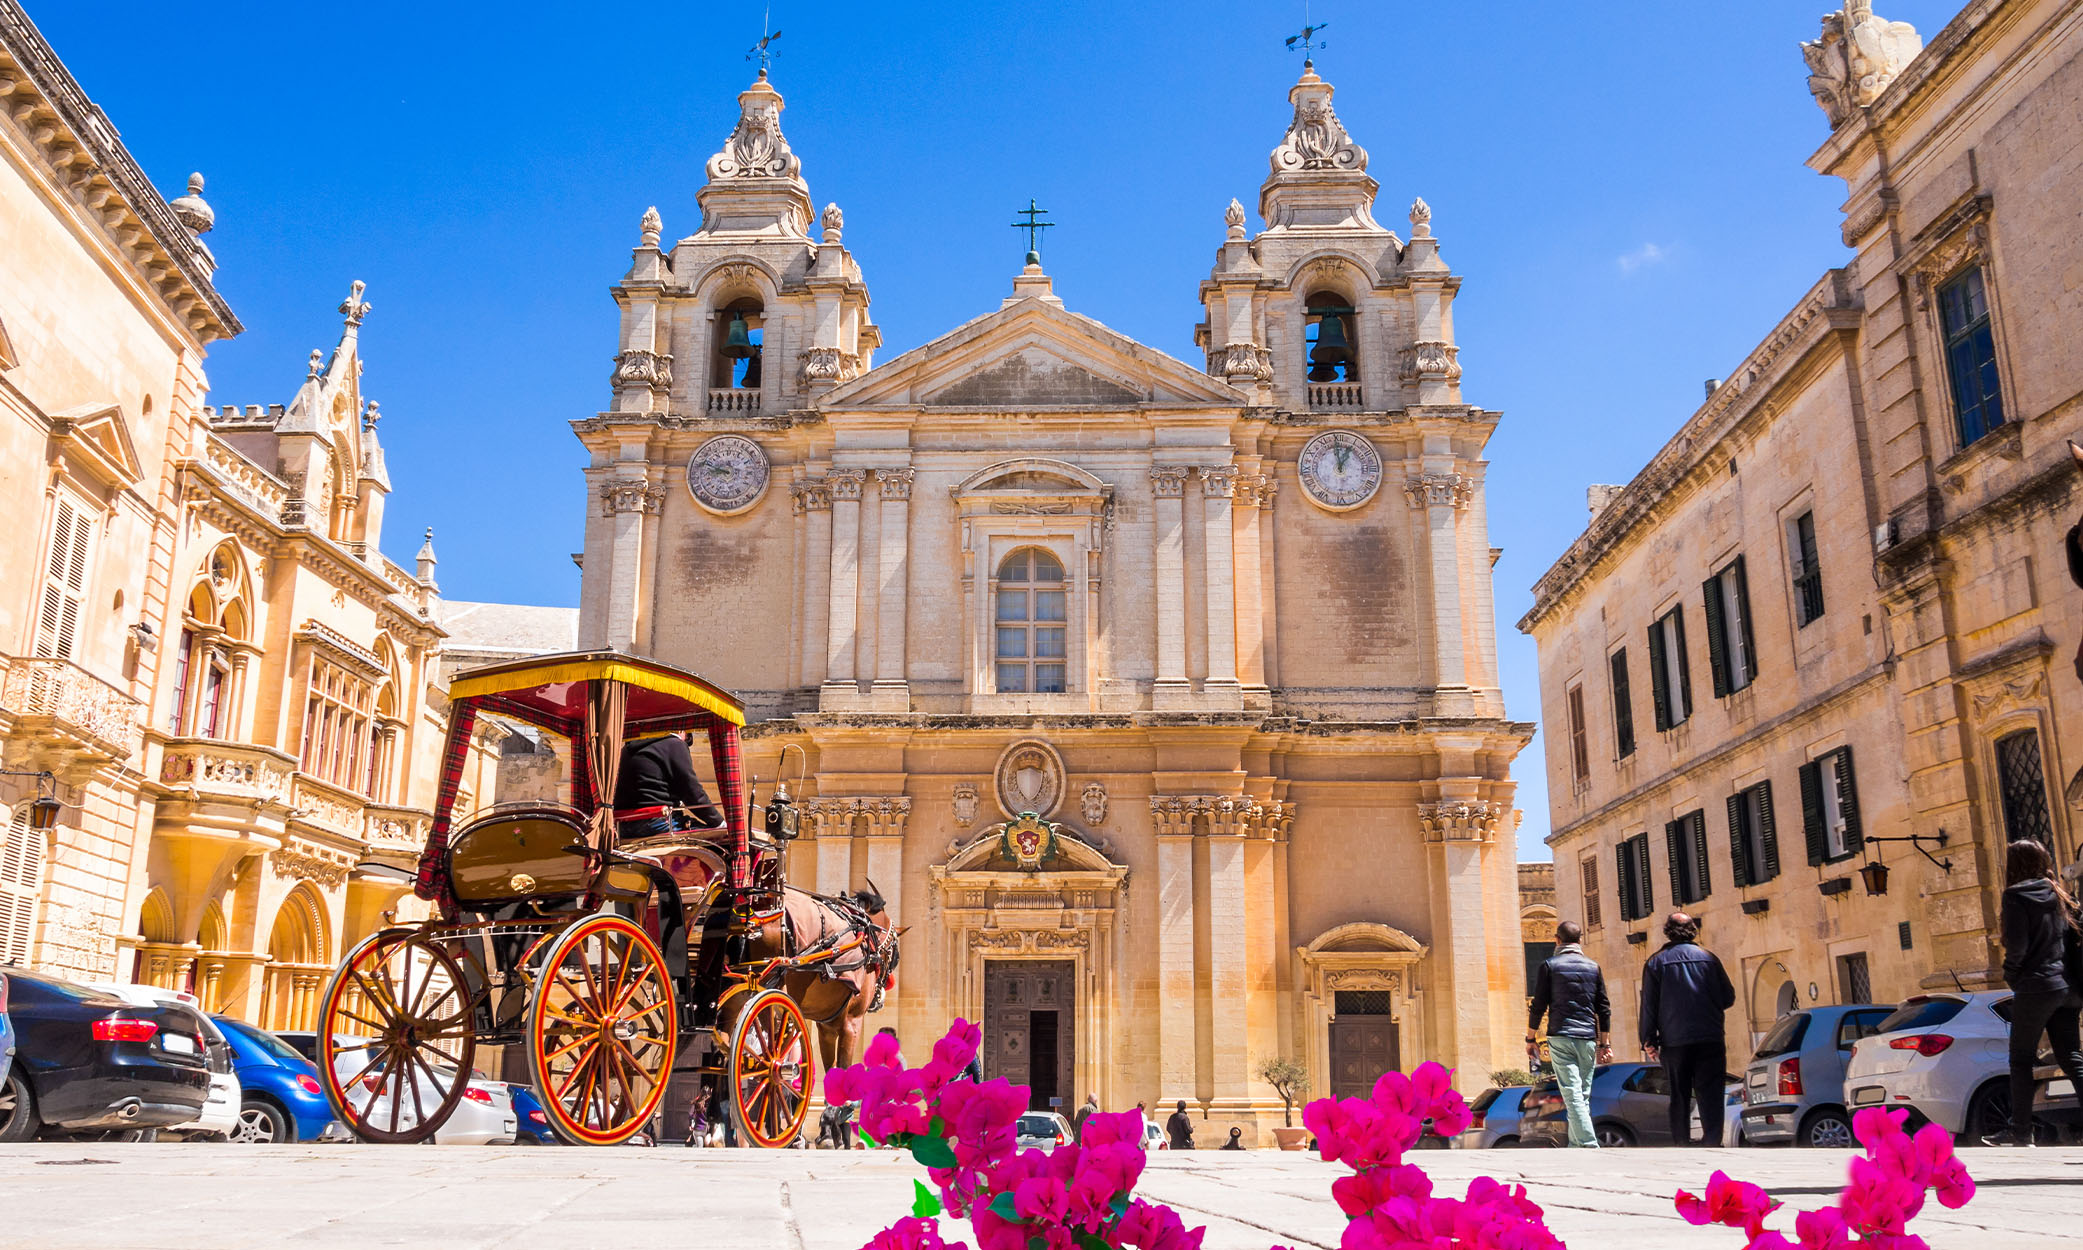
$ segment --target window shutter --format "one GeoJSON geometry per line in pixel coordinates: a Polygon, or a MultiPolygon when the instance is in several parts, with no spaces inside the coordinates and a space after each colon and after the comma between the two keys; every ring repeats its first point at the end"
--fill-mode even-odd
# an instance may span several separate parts
{"type": "Polygon", "coordinates": [[[1820,760],[1804,763],[1799,770],[1808,863],[1812,865],[1822,865],[1827,855],[1820,773],[1820,760]]]}
{"type": "Polygon", "coordinates": [[[1681,904],[1689,901],[1685,878],[1687,858],[1682,837],[1684,823],[1683,818],[1666,822],[1667,860],[1672,897],[1675,902],[1681,904]]]}
{"type": "Polygon", "coordinates": [[[1668,689],[1667,668],[1661,622],[1651,624],[1648,633],[1648,653],[1651,672],[1655,727],[1659,731],[1668,730],[1672,725],[1670,698],[1673,692],[1668,689]]]}
{"type": "Polygon", "coordinates": [[[1838,750],[1838,793],[1840,806],[1845,822],[1845,851],[1848,856],[1863,849],[1863,833],[1857,801],[1855,776],[1852,759],[1852,749],[1846,745],[1838,750]]]}
{"type": "Polygon", "coordinates": [[[1734,563],[1735,594],[1738,616],[1737,627],[1746,661],[1746,685],[1755,680],[1760,669],[1759,659],[1753,636],[1744,557],[1739,554],[1734,563]]]}
{"type": "Polygon", "coordinates": [[[41,886],[43,835],[29,828],[29,807],[23,804],[13,815],[0,846],[0,964],[26,965],[30,961],[41,886]]]}
{"type": "Polygon", "coordinates": [[[1574,780],[1583,781],[1589,778],[1588,732],[1586,722],[1582,686],[1570,688],[1567,694],[1567,705],[1574,780]]]}
{"type": "Polygon", "coordinates": [[[71,659],[77,651],[85,590],[91,523],[67,498],[57,499],[34,649],[37,656],[71,659]]]}
{"type": "Polygon", "coordinates": [[[1722,607],[1722,593],[1721,578],[1717,575],[1706,580],[1702,586],[1713,693],[1718,698],[1726,696],[1730,691],[1729,657],[1726,642],[1726,624],[1722,607]]]}
{"type": "Polygon", "coordinates": [[[1755,881],[1759,883],[1775,879],[1779,872],[1779,860],[1770,781],[1766,781],[1753,788],[1757,790],[1758,843],[1763,861],[1762,871],[1753,873],[1755,881]]]}
{"type": "Polygon", "coordinates": [[[1638,917],[1647,917],[1654,909],[1654,894],[1651,874],[1649,835],[1645,832],[1633,838],[1639,887],[1638,902],[1638,917]]]}
{"type": "Polygon", "coordinates": [[[1744,791],[1738,791],[1728,798],[1726,806],[1731,853],[1732,873],[1735,886],[1741,888],[1751,885],[1744,814],[1744,791]]]}
{"type": "Polygon", "coordinates": [[[1622,918],[1623,922],[1634,920],[1637,914],[1633,876],[1630,841],[1623,839],[1616,847],[1616,880],[1622,918]]]}
{"type": "Polygon", "coordinates": [[[1704,810],[1697,810],[1684,819],[1690,830],[1695,877],[1692,883],[1693,889],[1687,901],[1692,902],[1707,898],[1711,893],[1711,883],[1709,853],[1705,830],[1704,810]]]}
{"type": "Polygon", "coordinates": [[[1610,657],[1610,667],[1617,754],[1621,759],[1632,755],[1635,747],[1626,652],[1623,648],[1610,657]]]}
{"type": "Polygon", "coordinates": [[[1690,687],[1690,668],[1681,606],[1673,609],[1671,616],[1676,640],[1676,663],[1680,679],[1680,690],[1675,693],[1677,700],[1677,712],[1673,721],[1681,721],[1689,717],[1693,708],[1693,699],[1690,687]]]}
{"type": "Polygon", "coordinates": [[[1586,929],[1601,928],[1601,907],[1596,858],[1588,856],[1581,860],[1582,904],[1586,929]]]}

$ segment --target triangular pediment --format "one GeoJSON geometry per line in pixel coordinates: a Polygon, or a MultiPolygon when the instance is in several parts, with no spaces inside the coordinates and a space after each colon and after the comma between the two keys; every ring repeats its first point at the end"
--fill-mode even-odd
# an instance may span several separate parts
{"type": "Polygon", "coordinates": [[[88,406],[63,412],[52,419],[52,437],[54,442],[74,453],[88,472],[109,487],[120,489],[134,486],[143,478],[143,468],[118,404],[88,406]]]}
{"type": "Polygon", "coordinates": [[[1021,299],[889,361],[833,390],[819,402],[823,409],[903,407],[1016,410],[1157,407],[1241,407],[1251,402],[1243,393],[1189,365],[1047,300],[1021,299]]]}

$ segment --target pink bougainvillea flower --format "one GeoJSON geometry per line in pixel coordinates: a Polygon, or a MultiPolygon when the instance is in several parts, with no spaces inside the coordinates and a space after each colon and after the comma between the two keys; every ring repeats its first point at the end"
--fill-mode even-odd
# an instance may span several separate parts
{"type": "Polygon", "coordinates": [[[1762,1231],[1764,1217],[1780,1205],[1759,1186],[1734,1180],[1717,1169],[1712,1175],[1704,1199],[1680,1190],[1675,1199],[1677,1210],[1688,1222],[1696,1225],[1717,1224],[1741,1228],[1753,1239],[1762,1231]]]}
{"type": "Polygon", "coordinates": [[[966,1243],[944,1241],[935,1220],[928,1218],[914,1216],[901,1219],[877,1235],[862,1250],[968,1250],[966,1243]]]}
{"type": "Polygon", "coordinates": [[[956,1079],[975,1057],[981,1042],[980,1028],[958,1017],[945,1036],[935,1043],[930,1060],[919,1069],[920,1085],[929,1098],[950,1082],[956,1079]]]}
{"type": "Polygon", "coordinates": [[[1139,1250],[1199,1250],[1206,1228],[1186,1230],[1179,1216],[1170,1207],[1138,1201],[1131,1203],[1113,1230],[1114,1244],[1139,1250]]]}
{"type": "Polygon", "coordinates": [[[1047,1176],[1030,1178],[1020,1182],[1015,1189],[1015,1213],[1022,1219],[1032,1223],[1061,1223],[1068,1209],[1068,1189],[1061,1180],[1047,1176]]]}
{"type": "Polygon", "coordinates": [[[1796,1216],[1796,1233],[1801,1250],[1850,1250],[1854,1243],[1853,1234],[1841,1213],[1833,1207],[1810,1211],[1804,1211],[1796,1216]]]}
{"type": "Polygon", "coordinates": [[[1115,1113],[1095,1113],[1088,1117],[1080,1136],[1081,1144],[1090,1147],[1120,1142],[1141,1148],[1144,1120],[1136,1111],[1115,1113]]]}

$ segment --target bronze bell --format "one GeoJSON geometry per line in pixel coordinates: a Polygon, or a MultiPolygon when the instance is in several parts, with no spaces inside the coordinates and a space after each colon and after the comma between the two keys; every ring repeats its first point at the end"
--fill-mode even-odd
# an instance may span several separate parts
{"type": "Polygon", "coordinates": [[[723,355],[734,358],[747,358],[756,354],[757,349],[750,339],[748,325],[742,312],[734,311],[728,327],[726,342],[723,348],[723,355]]]}
{"type": "Polygon", "coordinates": [[[1338,367],[1350,367],[1353,357],[1345,332],[1345,318],[1352,310],[1338,307],[1325,307],[1310,310],[1316,318],[1317,338],[1309,357],[1311,367],[1307,380],[1314,382],[1326,382],[1339,380],[1338,367]]]}

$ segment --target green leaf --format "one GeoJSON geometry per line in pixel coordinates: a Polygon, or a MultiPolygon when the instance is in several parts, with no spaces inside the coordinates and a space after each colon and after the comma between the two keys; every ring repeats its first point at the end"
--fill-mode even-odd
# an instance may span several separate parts
{"type": "Polygon", "coordinates": [[[1042,1237],[1037,1235],[1029,1238],[1027,1244],[1029,1250],[1047,1250],[1047,1241],[1042,1237]]]}
{"type": "Polygon", "coordinates": [[[1130,1195],[1126,1192],[1122,1192],[1112,1199],[1110,1205],[1117,1219],[1125,1214],[1130,1204],[1130,1195]]]}
{"type": "Polygon", "coordinates": [[[940,1115],[936,1114],[931,1117],[928,1131],[935,1136],[946,1137],[948,1132],[944,1119],[940,1115]]]}
{"type": "Polygon", "coordinates": [[[955,1156],[946,1138],[928,1134],[914,1134],[909,1143],[911,1154],[921,1165],[931,1168],[950,1169],[955,1166],[955,1156]]]}
{"type": "Polygon", "coordinates": [[[1113,1250],[1104,1238],[1096,1234],[1090,1233],[1085,1233],[1078,1236],[1076,1243],[1078,1250],[1113,1250]]]}
{"type": "Polygon", "coordinates": [[[911,1215],[921,1217],[935,1217],[942,1213],[942,1204],[934,1193],[923,1182],[914,1179],[915,1198],[911,1208],[911,1215]]]}
{"type": "Polygon", "coordinates": [[[987,1206],[990,1211],[1002,1219],[1013,1222],[1021,1222],[1017,1214],[1013,1195],[1009,1192],[1001,1192],[995,1196],[987,1206]]]}

